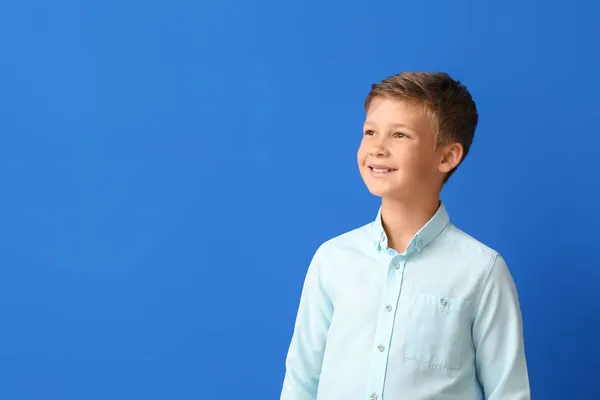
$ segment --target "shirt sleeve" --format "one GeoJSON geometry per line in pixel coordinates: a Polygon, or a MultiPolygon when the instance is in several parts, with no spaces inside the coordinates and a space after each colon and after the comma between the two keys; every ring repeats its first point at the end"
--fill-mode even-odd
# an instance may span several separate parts
{"type": "Polygon", "coordinates": [[[327,335],[333,314],[333,306],[331,300],[324,287],[322,277],[321,245],[313,257],[307,271],[301,295],[294,329],[286,360],[286,371],[280,400],[316,400],[327,335]]]}
{"type": "Polygon", "coordinates": [[[503,256],[497,255],[482,288],[473,327],[473,337],[475,348],[477,373],[487,400],[530,400],[530,388],[524,348],[523,327],[521,311],[517,291],[513,280],[503,256]]]}

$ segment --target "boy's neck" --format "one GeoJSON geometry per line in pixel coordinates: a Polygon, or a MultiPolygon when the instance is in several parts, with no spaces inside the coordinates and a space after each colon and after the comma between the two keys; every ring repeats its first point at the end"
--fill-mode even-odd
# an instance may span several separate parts
{"type": "Polygon", "coordinates": [[[439,195],[428,199],[415,200],[414,202],[409,202],[402,200],[383,198],[381,215],[382,219],[382,223],[388,239],[388,247],[394,249],[399,253],[403,253],[413,237],[434,215],[438,209],[440,204],[439,195]]]}

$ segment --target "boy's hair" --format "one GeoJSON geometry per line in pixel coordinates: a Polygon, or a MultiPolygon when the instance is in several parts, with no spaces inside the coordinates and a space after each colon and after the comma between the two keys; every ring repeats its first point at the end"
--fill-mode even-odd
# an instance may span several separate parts
{"type": "MultiPolygon", "coordinates": [[[[411,101],[424,106],[424,110],[431,120],[436,136],[436,148],[452,143],[457,142],[463,146],[463,158],[459,164],[464,160],[471,146],[478,121],[478,114],[476,105],[466,87],[459,82],[451,78],[447,73],[417,72],[402,72],[373,85],[365,101],[365,107],[367,111],[373,99],[377,97],[384,97],[399,100],[411,101]]],[[[444,184],[458,167],[458,166],[446,174],[444,184]]]]}

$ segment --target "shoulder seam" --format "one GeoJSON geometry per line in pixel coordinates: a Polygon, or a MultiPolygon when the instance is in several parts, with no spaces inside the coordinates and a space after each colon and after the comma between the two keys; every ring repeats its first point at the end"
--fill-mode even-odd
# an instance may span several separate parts
{"type": "Polygon", "coordinates": [[[476,303],[475,312],[479,307],[483,293],[484,290],[489,281],[490,276],[492,271],[496,264],[496,260],[498,259],[499,253],[495,251],[493,251],[492,256],[488,265],[486,273],[479,292],[476,303]]]}

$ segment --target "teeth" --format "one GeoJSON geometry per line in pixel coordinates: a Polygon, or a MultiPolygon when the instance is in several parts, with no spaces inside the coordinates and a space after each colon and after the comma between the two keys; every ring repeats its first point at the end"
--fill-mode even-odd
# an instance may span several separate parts
{"type": "Polygon", "coordinates": [[[387,172],[391,172],[393,170],[389,169],[381,169],[373,168],[373,171],[379,173],[387,172]]]}

